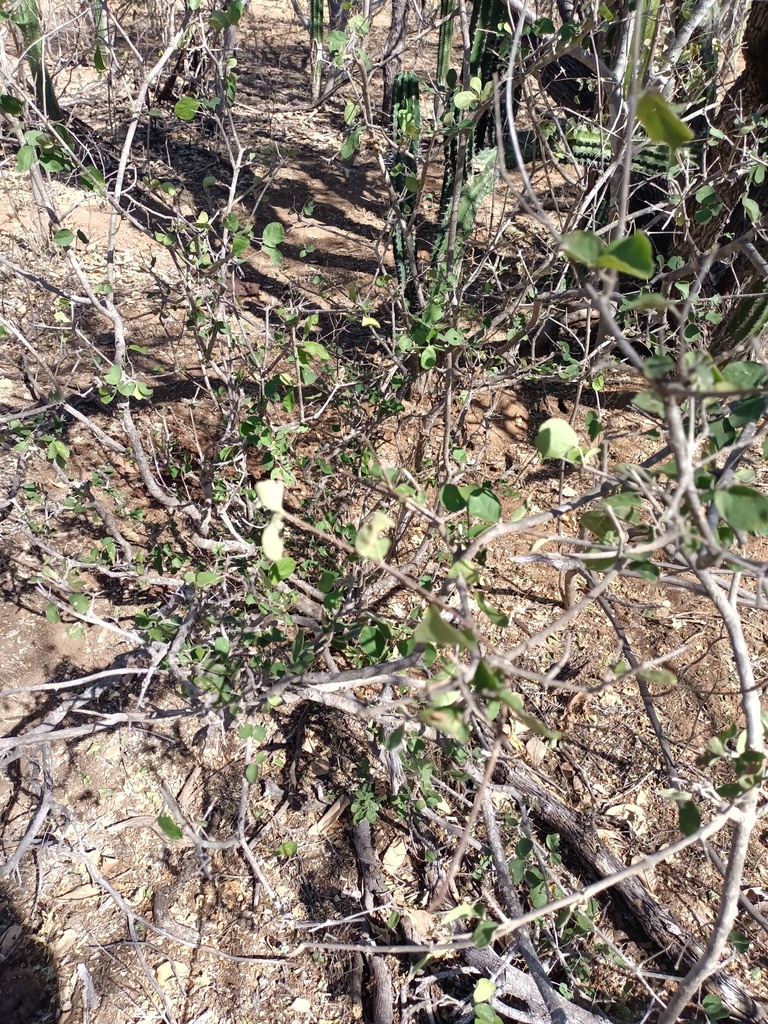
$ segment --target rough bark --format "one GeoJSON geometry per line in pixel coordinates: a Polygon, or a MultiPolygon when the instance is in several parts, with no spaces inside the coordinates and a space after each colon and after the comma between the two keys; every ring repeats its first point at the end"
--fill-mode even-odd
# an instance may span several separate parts
{"type": "MultiPolygon", "coordinates": [[[[625,868],[625,864],[601,842],[594,827],[583,814],[569,808],[523,770],[510,763],[504,767],[507,782],[517,797],[530,805],[530,814],[552,831],[557,832],[588,873],[597,877],[608,877],[625,868]]],[[[627,911],[643,931],[678,969],[687,970],[702,953],[702,946],[672,915],[654,899],[636,876],[621,881],[611,890],[621,908],[627,911]]],[[[723,972],[717,972],[708,978],[705,987],[731,1009],[733,1018],[755,1024],[768,1022],[768,1007],[759,1002],[736,981],[723,972]]]]}
{"type": "Polygon", "coordinates": [[[402,50],[406,35],[408,12],[408,0],[392,0],[392,15],[390,29],[384,50],[383,57],[386,62],[384,66],[384,82],[382,108],[383,118],[383,123],[388,125],[391,121],[394,80],[402,67],[402,50]]]}

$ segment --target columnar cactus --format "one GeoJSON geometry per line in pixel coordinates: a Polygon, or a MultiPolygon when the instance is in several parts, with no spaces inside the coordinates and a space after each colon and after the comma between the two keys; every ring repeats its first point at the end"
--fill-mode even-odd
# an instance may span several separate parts
{"type": "Polygon", "coordinates": [[[392,182],[393,189],[399,197],[400,223],[396,226],[393,237],[393,246],[397,275],[401,285],[408,295],[408,283],[411,276],[409,259],[402,224],[410,219],[417,193],[408,186],[408,177],[416,175],[420,125],[420,99],[418,78],[413,71],[402,71],[395,78],[393,89],[393,140],[396,150],[392,182]]]}
{"type": "MultiPolygon", "coordinates": [[[[494,73],[499,70],[500,50],[502,39],[498,26],[506,21],[508,16],[505,0],[475,0],[470,25],[470,37],[472,44],[470,56],[470,78],[479,80],[483,85],[491,81],[494,73]]],[[[440,216],[444,226],[447,222],[454,197],[459,148],[457,137],[453,135],[445,139],[445,168],[441,193],[440,216]]],[[[467,179],[471,179],[475,153],[492,138],[493,111],[485,111],[472,129],[466,146],[462,172],[467,179]]],[[[438,82],[442,84],[443,69],[446,76],[450,44],[443,39],[444,24],[441,28],[440,46],[438,56],[438,82]]],[[[463,121],[465,114],[454,106],[452,113],[454,123],[463,121]]],[[[461,196],[467,189],[474,191],[472,184],[467,180],[462,183],[461,196]]],[[[441,15],[447,10],[454,0],[442,0],[441,15]]],[[[480,190],[488,189],[488,176],[486,172],[483,176],[484,184],[480,190]]],[[[440,258],[436,246],[433,262],[440,258]]],[[[466,237],[470,233],[468,229],[460,232],[466,237]]],[[[471,203],[466,209],[474,207],[476,212],[477,204],[471,203]]]]}
{"type": "Polygon", "coordinates": [[[49,74],[45,63],[42,44],[43,33],[41,28],[36,0],[21,0],[12,16],[12,21],[18,28],[22,37],[26,57],[34,80],[36,101],[38,105],[52,121],[60,122],[64,120],[64,115],[57,101],[49,74]]]}
{"type": "Polygon", "coordinates": [[[440,89],[445,88],[451,61],[453,38],[454,20],[453,15],[456,5],[456,0],[441,0],[440,15],[441,19],[438,46],[437,84],[440,89]]]}
{"type": "Polygon", "coordinates": [[[311,96],[313,101],[319,99],[322,74],[323,46],[323,0],[310,0],[310,23],[309,27],[310,37],[310,63],[311,85],[311,96]]]}

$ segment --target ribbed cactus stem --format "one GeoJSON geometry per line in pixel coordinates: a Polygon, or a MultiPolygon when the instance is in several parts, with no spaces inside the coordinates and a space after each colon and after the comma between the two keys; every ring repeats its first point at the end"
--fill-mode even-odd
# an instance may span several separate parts
{"type": "Polygon", "coordinates": [[[42,32],[36,0],[21,0],[12,18],[13,23],[17,26],[21,34],[27,60],[34,80],[36,100],[38,105],[52,121],[62,121],[64,116],[56,98],[44,58],[42,40],[42,32]]]}
{"type": "Polygon", "coordinates": [[[456,0],[441,0],[440,14],[441,22],[439,34],[438,49],[437,82],[439,88],[444,88],[451,62],[454,24],[453,14],[456,7],[456,0]]]}
{"type": "Polygon", "coordinates": [[[311,96],[313,101],[319,99],[322,74],[323,48],[323,0],[310,0],[310,52],[311,96]]]}
{"type": "MultiPolygon", "coordinates": [[[[470,36],[472,47],[470,57],[470,75],[479,78],[484,85],[491,81],[495,73],[500,70],[500,50],[502,39],[498,26],[506,22],[509,16],[504,0],[478,0],[474,7],[470,27],[470,36]]],[[[473,145],[469,151],[470,157],[475,150],[479,150],[495,140],[495,135],[492,110],[488,110],[481,117],[474,132],[473,145]]]]}
{"type": "Polygon", "coordinates": [[[471,43],[470,64],[471,75],[480,77],[483,82],[489,81],[497,69],[498,59],[499,23],[507,21],[508,16],[506,6],[501,0],[477,0],[473,8],[470,26],[470,39],[471,43]]]}
{"type": "Polygon", "coordinates": [[[412,283],[415,266],[415,249],[412,236],[406,237],[404,226],[411,218],[417,193],[407,186],[407,177],[416,173],[420,124],[419,80],[413,71],[403,71],[396,76],[393,86],[393,109],[392,113],[393,141],[397,151],[395,158],[397,171],[392,175],[392,188],[399,198],[399,217],[393,235],[393,249],[397,276],[408,300],[412,298],[412,283]]]}
{"type": "Polygon", "coordinates": [[[739,300],[729,317],[720,324],[715,334],[711,350],[713,356],[718,357],[725,351],[733,349],[752,339],[760,336],[768,324],[768,282],[758,275],[747,288],[748,294],[739,300]]]}
{"type": "Polygon", "coordinates": [[[470,236],[481,204],[494,188],[498,169],[496,148],[489,148],[477,154],[472,162],[470,171],[462,184],[459,194],[446,209],[433,252],[433,265],[444,269],[452,266],[460,259],[463,248],[470,236]]]}

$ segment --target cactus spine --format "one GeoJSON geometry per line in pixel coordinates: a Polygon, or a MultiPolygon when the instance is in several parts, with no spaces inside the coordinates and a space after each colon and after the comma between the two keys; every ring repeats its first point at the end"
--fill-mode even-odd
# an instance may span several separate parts
{"type": "Polygon", "coordinates": [[[311,97],[314,102],[319,98],[322,74],[323,46],[323,0],[310,0],[310,23],[309,27],[310,39],[311,97]]]}
{"type": "Polygon", "coordinates": [[[409,186],[408,178],[416,175],[420,125],[419,80],[413,71],[402,71],[395,77],[393,88],[393,141],[396,148],[395,165],[392,175],[392,186],[399,199],[399,214],[393,237],[393,247],[397,276],[408,300],[412,301],[412,284],[415,265],[415,249],[410,238],[406,238],[405,228],[412,215],[417,192],[409,186]]]}

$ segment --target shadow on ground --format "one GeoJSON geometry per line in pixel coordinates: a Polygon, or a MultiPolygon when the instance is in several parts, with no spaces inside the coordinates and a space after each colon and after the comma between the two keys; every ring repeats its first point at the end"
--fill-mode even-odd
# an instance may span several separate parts
{"type": "MultiPolygon", "coordinates": [[[[0,995],[3,1024],[38,1024],[59,1019],[58,981],[51,954],[46,945],[35,938],[28,928],[21,925],[15,907],[19,897],[19,889],[14,881],[0,882],[0,995]]],[[[39,909],[32,907],[36,914],[40,914],[39,909]]]]}

